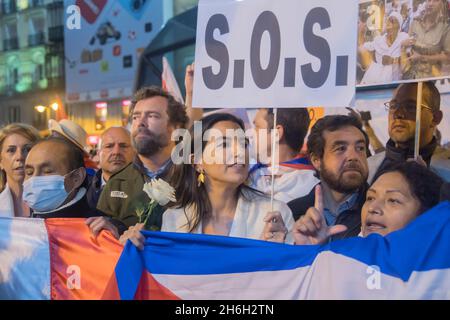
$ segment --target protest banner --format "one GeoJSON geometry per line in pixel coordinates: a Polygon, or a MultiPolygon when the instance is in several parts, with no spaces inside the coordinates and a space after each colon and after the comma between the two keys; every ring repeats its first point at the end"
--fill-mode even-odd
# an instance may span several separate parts
{"type": "Polygon", "coordinates": [[[193,105],[201,108],[276,107],[303,107],[320,105],[342,107],[351,104],[355,89],[356,47],[357,1],[351,0],[340,1],[312,0],[302,1],[290,0],[284,1],[256,0],[200,0],[198,13],[196,55],[193,105]]]}

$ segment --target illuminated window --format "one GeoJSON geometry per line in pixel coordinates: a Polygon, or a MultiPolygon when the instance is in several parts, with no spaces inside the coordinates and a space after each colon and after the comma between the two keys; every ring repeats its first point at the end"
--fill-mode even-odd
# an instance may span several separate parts
{"type": "Polygon", "coordinates": [[[106,102],[97,102],[95,106],[95,129],[101,131],[99,130],[103,130],[106,128],[107,114],[107,106],[108,106],[106,102]]]}
{"type": "Polygon", "coordinates": [[[131,102],[130,100],[123,100],[122,103],[122,126],[125,127],[128,125],[129,119],[129,113],[131,102]]]}

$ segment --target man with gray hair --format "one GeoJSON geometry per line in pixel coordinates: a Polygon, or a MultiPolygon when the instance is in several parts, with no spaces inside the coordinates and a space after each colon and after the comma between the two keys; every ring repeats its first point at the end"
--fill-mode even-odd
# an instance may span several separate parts
{"type": "Polygon", "coordinates": [[[88,200],[91,207],[96,208],[99,196],[103,188],[110,178],[110,177],[124,168],[130,163],[132,162],[135,155],[135,152],[131,144],[131,139],[129,131],[123,127],[110,127],[103,132],[101,136],[98,148],[99,164],[100,170],[97,171],[91,182],[88,194],[88,200]]]}
{"type": "MultiPolygon", "coordinates": [[[[128,130],[122,127],[110,127],[103,132],[100,138],[98,150],[100,171],[99,169],[91,180],[87,194],[87,200],[90,208],[96,210],[98,200],[103,189],[110,177],[119,172],[129,164],[132,162],[135,155],[135,151],[132,147],[130,134],[128,130]]],[[[87,223],[95,236],[102,229],[111,229],[110,219],[103,217],[96,217],[87,220],[87,223]]]]}

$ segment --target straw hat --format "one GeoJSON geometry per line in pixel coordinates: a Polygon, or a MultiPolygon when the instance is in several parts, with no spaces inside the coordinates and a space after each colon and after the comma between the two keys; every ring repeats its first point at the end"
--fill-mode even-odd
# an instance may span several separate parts
{"type": "Polygon", "coordinates": [[[80,126],[74,122],[70,120],[64,119],[59,122],[55,121],[57,120],[50,119],[48,125],[49,123],[49,129],[51,133],[56,132],[60,134],[69,140],[73,143],[84,152],[86,152],[87,144],[86,142],[87,138],[87,134],[85,130],[80,126]]]}

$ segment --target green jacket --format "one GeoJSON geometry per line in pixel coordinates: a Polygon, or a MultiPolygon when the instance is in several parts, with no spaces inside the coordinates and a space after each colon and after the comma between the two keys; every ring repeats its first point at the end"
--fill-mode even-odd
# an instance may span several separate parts
{"type": "MultiPolygon", "coordinates": [[[[149,182],[151,179],[146,175],[142,164],[137,156],[135,161],[117,173],[113,175],[104,187],[97,205],[97,209],[114,219],[113,223],[119,228],[119,233],[123,233],[127,228],[134,225],[139,222],[137,211],[147,208],[150,201],[149,197],[143,190],[144,183],[149,182]]],[[[154,209],[146,224],[145,229],[150,230],[160,230],[162,223],[162,214],[166,209],[158,205],[154,209]]],[[[170,167],[170,166],[161,174],[160,179],[166,177],[170,167]]]]}

